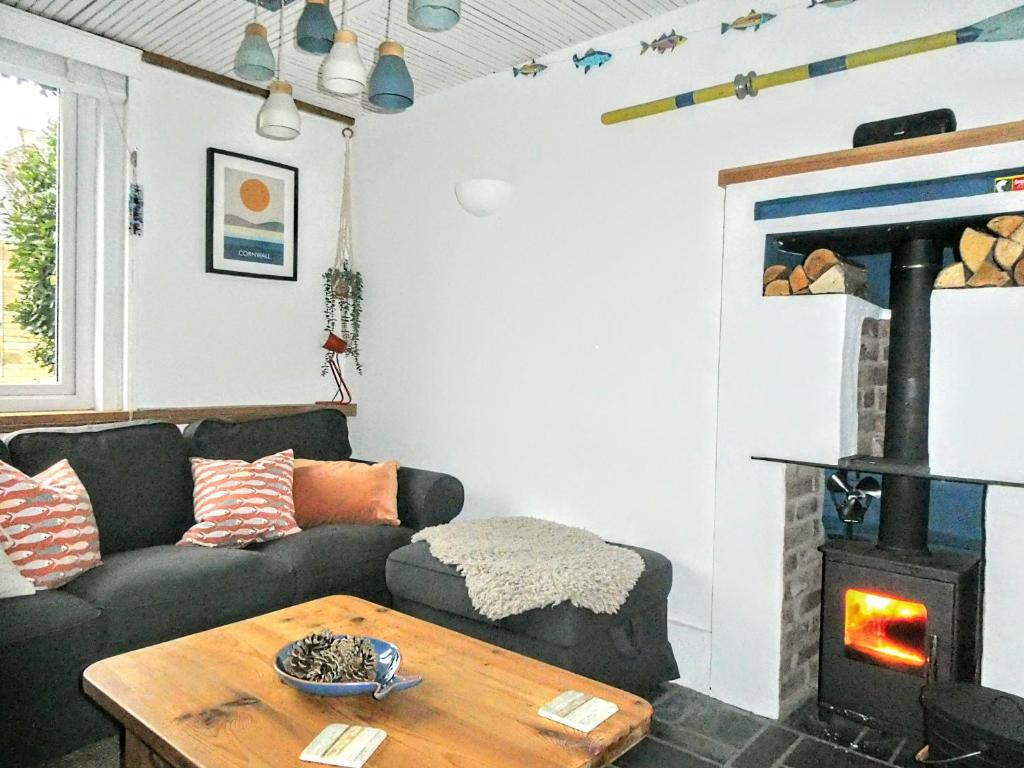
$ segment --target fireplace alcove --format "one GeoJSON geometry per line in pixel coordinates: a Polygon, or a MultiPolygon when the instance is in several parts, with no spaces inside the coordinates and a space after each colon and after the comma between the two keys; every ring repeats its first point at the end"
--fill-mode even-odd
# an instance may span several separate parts
{"type": "MultiPolygon", "coordinates": [[[[1024,468],[1006,459],[1024,425],[1015,408],[985,423],[986,440],[964,441],[978,423],[970,418],[976,390],[967,388],[975,375],[1017,376],[1024,368],[1012,355],[999,355],[970,328],[1002,315],[1007,323],[1024,322],[1024,290],[948,291],[932,298],[936,342],[931,358],[938,375],[931,394],[931,461],[879,463],[871,454],[871,436],[858,435],[858,366],[865,327],[888,324],[885,297],[802,296],[762,298],[760,288],[766,242],[775,237],[775,247],[806,255],[806,247],[829,247],[848,257],[879,260],[878,273],[887,273],[883,248],[866,237],[859,248],[841,239],[845,231],[873,229],[881,233],[922,223],[954,231],[994,215],[1024,209],[1024,195],[986,195],[806,212],[766,221],[752,216],[760,201],[797,198],[810,192],[863,188],[900,182],[915,183],[933,176],[933,158],[909,158],[864,167],[730,186],[727,191],[723,301],[719,457],[720,495],[716,505],[715,592],[712,658],[733,658],[729,671],[712,667],[712,693],[752,710],[776,717],[791,705],[782,672],[788,660],[802,661],[816,679],[817,668],[805,648],[791,654],[790,639],[817,631],[817,624],[798,612],[820,598],[820,583],[796,583],[783,575],[795,568],[805,575],[816,568],[810,553],[825,540],[824,515],[834,515],[822,488],[829,469],[978,482],[975,504],[979,508],[986,488],[994,488],[996,529],[1017,525],[1009,517],[1014,499],[1024,504],[1024,468]],[[732,584],[736,567],[758,576],[756,584],[732,584]],[[798,552],[787,549],[793,541],[811,542],[798,552]],[[821,242],[821,232],[840,233],[833,242],[821,242]]],[[[1001,537],[984,545],[996,551],[996,591],[986,570],[985,623],[977,599],[971,612],[985,642],[987,683],[1013,691],[1013,679],[1021,677],[998,634],[989,655],[990,626],[1004,628],[1024,623],[1020,610],[991,617],[991,605],[1006,606],[1010,554],[1001,537]]],[[[970,173],[1008,166],[1005,148],[958,151],[944,159],[944,169],[970,173]]],[[[968,551],[966,559],[936,581],[962,591],[967,606],[981,581],[977,555],[968,551]]],[[[978,677],[977,651],[966,648],[954,664],[959,679],[978,677]]],[[[838,638],[842,659],[886,672],[893,671],[847,656],[843,635],[838,638]]],[[[945,637],[942,642],[948,652],[959,641],[945,637]]],[[[867,409],[876,420],[880,412],[873,402],[867,409]]],[[[923,683],[927,670],[910,676],[923,683]]],[[[993,522],[977,520],[989,530],[993,522]]]]}

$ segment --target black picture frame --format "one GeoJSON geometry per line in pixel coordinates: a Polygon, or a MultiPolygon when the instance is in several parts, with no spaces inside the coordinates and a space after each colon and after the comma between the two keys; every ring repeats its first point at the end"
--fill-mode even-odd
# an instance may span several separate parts
{"type": "Polygon", "coordinates": [[[283,163],[209,146],[206,151],[207,163],[206,208],[206,273],[263,279],[278,280],[295,282],[298,278],[299,188],[299,169],[283,163]],[[291,175],[291,216],[283,215],[282,254],[289,242],[291,247],[290,271],[286,269],[280,274],[246,270],[240,266],[233,268],[225,268],[223,252],[218,259],[216,226],[218,185],[217,180],[218,157],[231,158],[244,161],[271,169],[270,175],[280,175],[283,170],[291,175]],[[291,232],[287,231],[290,222],[291,232]]]}

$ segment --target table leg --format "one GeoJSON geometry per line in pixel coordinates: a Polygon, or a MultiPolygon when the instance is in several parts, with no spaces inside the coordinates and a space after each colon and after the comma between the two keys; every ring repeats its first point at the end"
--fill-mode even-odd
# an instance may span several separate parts
{"type": "Polygon", "coordinates": [[[154,752],[140,739],[130,731],[126,729],[122,763],[122,768],[173,768],[170,764],[154,752]]]}

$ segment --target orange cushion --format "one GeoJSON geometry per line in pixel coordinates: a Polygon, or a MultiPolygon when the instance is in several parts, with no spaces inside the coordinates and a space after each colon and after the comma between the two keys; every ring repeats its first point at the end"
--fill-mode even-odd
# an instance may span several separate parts
{"type": "Polygon", "coordinates": [[[398,462],[392,461],[370,465],[345,461],[330,462],[296,459],[294,467],[294,483],[295,517],[299,527],[304,528],[327,524],[348,523],[399,525],[397,505],[397,481],[398,462]]]}

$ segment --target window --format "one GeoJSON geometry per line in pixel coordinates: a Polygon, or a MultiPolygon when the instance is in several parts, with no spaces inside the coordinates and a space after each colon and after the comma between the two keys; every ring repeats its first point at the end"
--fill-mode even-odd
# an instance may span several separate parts
{"type": "Polygon", "coordinates": [[[61,93],[57,89],[0,73],[0,102],[6,106],[0,114],[0,314],[0,383],[8,395],[43,385],[55,386],[74,378],[73,359],[66,355],[60,340],[60,324],[73,323],[73,314],[60,311],[59,290],[63,282],[60,265],[62,225],[58,213],[63,191],[59,180],[65,163],[61,150],[61,93]]]}
{"type": "Polygon", "coordinates": [[[19,44],[0,40],[0,173],[0,411],[120,408],[123,346],[125,179],[123,122],[126,87],[125,77],[19,44]]]}

